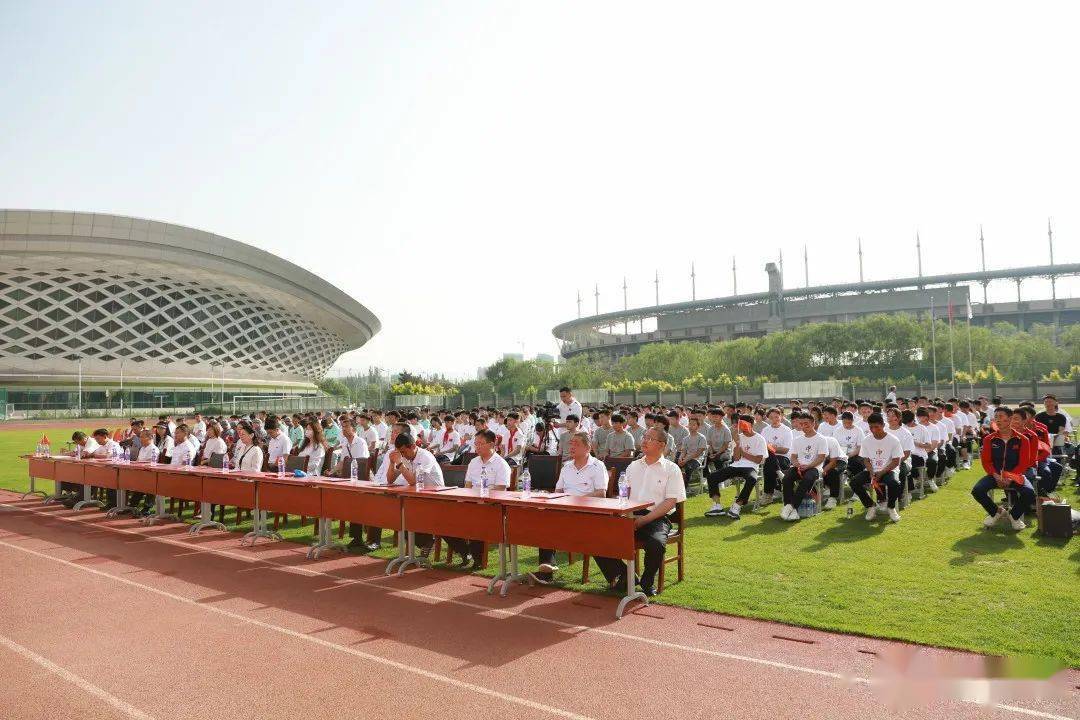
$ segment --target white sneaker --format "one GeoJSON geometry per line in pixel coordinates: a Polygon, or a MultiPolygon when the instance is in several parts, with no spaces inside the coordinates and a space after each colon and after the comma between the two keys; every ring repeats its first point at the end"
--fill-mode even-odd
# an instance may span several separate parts
{"type": "Polygon", "coordinates": [[[824,507],[825,510],[831,510],[836,508],[837,502],[835,498],[829,497],[826,501],[824,507]]]}
{"type": "Polygon", "coordinates": [[[780,512],[781,519],[785,520],[789,520],[791,512],[797,512],[793,506],[789,505],[784,505],[780,512]]]}
{"type": "Polygon", "coordinates": [[[733,503],[727,511],[726,514],[729,518],[734,519],[739,519],[741,512],[741,506],[737,503],[733,503]]]}
{"type": "Polygon", "coordinates": [[[559,567],[555,564],[543,563],[538,566],[538,571],[544,573],[556,574],[559,570],[559,567]]]}
{"type": "Polygon", "coordinates": [[[900,521],[901,517],[899,513],[896,508],[892,508],[888,510],[888,514],[890,521],[895,523],[900,521]]]}
{"type": "Polygon", "coordinates": [[[930,493],[938,492],[939,488],[937,484],[936,484],[934,480],[928,480],[925,487],[926,491],[930,493]]]}
{"type": "Polygon", "coordinates": [[[722,504],[714,502],[711,508],[703,514],[707,517],[716,517],[724,515],[725,510],[722,504]]]}
{"type": "Polygon", "coordinates": [[[1015,519],[1010,516],[1009,517],[1012,529],[1016,531],[1020,531],[1026,529],[1026,524],[1022,518],[1015,519]]]}
{"type": "Polygon", "coordinates": [[[875,519],[877,514],[877,507],[873,505],[868,508],[864,516],[867,521],[871,521],[875,519]]]}
{"type": "Polygon", "coordinates": [[[944,473],[944,477],[947,478],[952,478],[955,473],[955,471],[951,468],[947,468],[944,473]]]}
{"type": "Polygon", "coordinates": [[[999,521],[1003,519],[1006,513],[1004,507],[999,507],[997,513],[992,516],[989,515],[985,518],[983,523],[985,528],[989,529],[994,527],[999,521]]]}
{"type": "Polygon", "coordinates": [[[877,510],[882,513],[884,513],[888,511],[887,503],[882,502],[877,504],[877,510]]]}
{"type": "Polygon", "coordinates": [[[798,521],[800,518],[798,513],[798,509],[793,506],[788,505],[784,507],[790,508],[787,515],[786,520],[791,521],[798,521]]]}

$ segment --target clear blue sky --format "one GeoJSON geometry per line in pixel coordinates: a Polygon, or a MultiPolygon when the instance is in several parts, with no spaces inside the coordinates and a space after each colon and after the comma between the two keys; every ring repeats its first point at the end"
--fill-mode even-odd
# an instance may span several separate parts
{"type": "MultiPolygon", "coordinates": [[[[764,263],[784,250],[787,285],[802,285],[802,245],[809,246],[811,283],[856,280],[855,237],[863,236],[868,279],[915,274],[914,232],[922,233],[926,273],[977,267],[977,225],[985,225],[990,266],[1046,262],[1046,220],[1054,217],[1058,262],[1080,261],[1080,151],[1076,4],[910,3],[889,6],[864,3],[498,3],[0,2],[0,206],[116,212],[199,227],[264,248],[298,263],[350,292],[381,316],[384,332],[338,365],[466,373],[508,351],[553,352],[550,327],[573,316],[579,287],[591,312],[593,284],[600,284],[602,312],[620,307],[622,277],[629,277],[631,305],[653,302],[652,272],[660,270],[662,302],[689,298],[689,261],[697,262],[699,297],[730,294],[732,254],[738,257],[740,292],[765,289],[764,263]]],[[[1048,284],[1031,282],[1032,296],[1049,296],[1048,284]]],[[[1011,298],[1015,288],[1004,282],[993,294],[1011,298]]]]}

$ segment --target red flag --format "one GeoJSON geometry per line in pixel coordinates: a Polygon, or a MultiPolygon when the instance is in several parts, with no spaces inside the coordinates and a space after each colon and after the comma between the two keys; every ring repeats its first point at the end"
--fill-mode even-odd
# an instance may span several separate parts
{"type": "Polygon", "coordinates": [[[948,301],[948,315],[949,321],[951,324],[954,318],[954,314],[953,305],[951,301],[951,294],[948,301]]]}

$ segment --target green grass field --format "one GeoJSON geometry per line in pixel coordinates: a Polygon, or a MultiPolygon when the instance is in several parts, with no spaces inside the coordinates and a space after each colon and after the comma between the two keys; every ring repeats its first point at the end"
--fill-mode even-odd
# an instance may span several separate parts
{"type": "MultiPolygon", "coordinates": [[[[1075,610],[1080,579],[1080,538],[1069,542],[1041,538],[1028,529],[1018,534],[1004,529],[985,531],[980,525],[984,514],[968,493],[978,476],[975,469],[957,474],[942,491],[910,506],[897,526],[883,521],[865,522],[858,511],[850,519],[843,508],[792,524],[779,520],[777,504],[737,521],[702,517],[709,501],[701,495],[687,501],[688,524],[686,580],[677,584],[672,564],[667,587],[657,602],[838,631],[1000,654],[1048,655],[1080,667],[1080,633],[1075,610]]],[[[4,431],[0,435],[0,487],[21,491],[27,487],[26,464],[14,456],[32,451],[41,431],[4,431]]],[[[580,560],[560,573],[568,587],[603,593],[602,577],[594,565],[590,585],[580,586],[580,560]]],[[[295,517],[283,534],[295,542],[311,542],[312,526],[298,527],[295,517]]],[[[536,550],[521,550],[522,561],[527,568],[536,566],[536,550]]],[[[1071,484],[1063,491],[1075,507],[1080,501],[1071,484]]],[[[732,488],[724,491],[725,505],[734,496],[732,488]]],[[[55,442],[65,432],[50,433],[55,442]]],[[[390,557],[389,548],[378,555],[390,557]]]]}

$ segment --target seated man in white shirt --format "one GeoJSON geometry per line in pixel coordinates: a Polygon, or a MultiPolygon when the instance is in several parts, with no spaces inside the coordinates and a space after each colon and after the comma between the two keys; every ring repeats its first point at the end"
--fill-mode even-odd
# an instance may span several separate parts
{"type": "MultiPolygon", "coordinates": [[[[431,489],[445,486],[441,467],[429,450],[418,447],[415,440],[410,433],[403,433],[398,435],[394,442],[394,449],[388,453],[387,481],[389,485],[408,485],[415,489],[431,489]]],[[[434,536],[424,533],[416,533],[414,537],[415,545],[422,557],[428,557],[433,544],[434,536]]]]}
{"type": "MultiPolygon", "coordinates": [[[[358,523],[350,522],[348,531],[351,538],[347,548],[363,553],[378,550],[381,542],[382,529],[378,527],[368,526],[365,532],[365,526],[358,523]]],[[[388,450],[379,456],[375,474],[371,480],[378,484],[388,484],[389,458],[390,454],[388,450]]],[[[391,426],[389,437],[389,447],[393,448],[398,436],[407,433],[408,424],[401,422],[391,426]]]]}
{"type": "MultiPolygon", "coordinates": [[[[81,458],[93,457],[99,446],[98,441],[81,431],[75,431],[72,435],[72,441],[76,447],[69,453],[72,457],[81,458]]],[[[80,484],[61,482],[61,493],[65,494],[72,493],[62,501],[65,507],[72,508],[79,500],[78,494],[81,490],[80,484]]]]}
{"type": "MultiPolygon", "coordinates": [[[[631,463],[627,468],[626,477],[630,485],[630,502],[651,502],[649,509],[635,513],[635,539],[644,545],[644,564],[640,578],[641,592],[647,596],[655,595],[654,581],[665,554],[667,537],[672,527],[668,516],[678,503],[686,499],[685,487],[679,467],[662,456],[668,442],[667,432],[655,427],[646,432],[642,443],[643,457],[631,463]]],[[[596,561],[610,586],[621,594],[627,594],[626,562],[620,559],[596,557],[596,561]]]]}
{"type": "Polygon", "coordinates": [[[267,445],[268,463],[271,470],[276,469],[279,458],[287,458],[291,451],[292,445],[289,436],[281,427],[277,418],[269,418],[266,422],[266,430],[268,437],[267,445]]]}
{"type": "Polygon", "coordinates": [[[96,444],[96,448],[90,454],[91,457],[102,459],[111,459],[116,457],[120,454],[121,450],[120,444],[109,437],[107,429],[96,429],[93,434],[93,439],[96,444]]]}
{"type": "MultiPolygon", "coordinates": [[[[88,454],[91,457],[101,459],[114,459],[120,457],[123,452],[122,448],[118,442],[110,438],[107,430],[102,428],[94,431],[92,440],[96,444],[96,448],[88,454]]],[[[107,507],[115,507],[116,491],[107,489],[107,507]]]]}
{"type": "MultiPolygon", "coordinates": [[[[582,496],[605,497],[608,485],[608,471],[603,462],[590,454],[590,440],[586,432],[579,431],[571,432],[570,445],[571,458],[563,464],[555,490],[574,496],[582,496]]],[[[532,576],[535,581],[541,584],[549,584],[558,568],[554,563],[555,550],[540,548],[539,553],[539,569],[532,576]]]]}
{"type": "MultiPolygon", "coordinates": [[[[474,439],[476,457],[471,459],[465,474],[465,487],[470,488],[474,487],[478,488],[485,483],[488,489],[508,489],[511,481],[511,470],[505,459],[496,453],[497,439],[494,431],[483,429],[478,431],[474,439]]],[[[483,541],[470,540],[459,538],[443,537],[447,543],[461,559],[460,564],[463,569],[475,569],[480,567],[484,545],[483,541]]]]}
{"type": "Polygon", "coordinates": [[[190,442],[189,435],[189,428],[186,424],[182,423],[176,426],[174,434],[174,445],[169,465],[178,466],[194,465],[197,454],[194,445],[190,442]]]}

